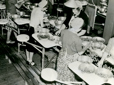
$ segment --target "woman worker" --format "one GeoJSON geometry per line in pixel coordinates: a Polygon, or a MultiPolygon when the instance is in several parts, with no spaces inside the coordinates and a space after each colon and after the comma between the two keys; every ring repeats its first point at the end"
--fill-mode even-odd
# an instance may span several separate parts
{"type": "MultiPolygon", "coordinates": [[[[82,10],[83,7],[81,6],[86,6],[86,4],[81,3],[84,1],[80,1],[71,0],[72,2],[73,3],[71,4],[68,3],[72,3],[69,1],[68,0],[65,4],[64,2],[65,8],[64,12],[65,12],[66,19],[59,30],[54,34],[59,35],[63,29],[67,29],[70,28],[70,23],[74,18],[79,17],[83,19],[84,20],[84,24],[82,28],[85,30],[87,29],[88,20],[88,16],[85,14],[84,9],[82,10]]],[[[81,31],[80,30],[80,32],[81,32],[81,31]]]]}
{"type": "Polygon", "coordinates": [[[97,63],[98,67],[102,67],[103,63],[104,62],[106,58],[110,56],[110,57],[114,58],[114,37],[112,38],[110,38],[108,44],[103,53],[101,60],[97,63]]]}
{"type": "Polygon", "coordinates": [[[78,17],[74,19],[71,23],[71,28],[69,29],[62,30],[61,35],[62,48],[60,52],[59,51],[59,55],[57,61],[57,71],[59,76],[58,77],[59,80],[64,81],[76,81],[76,80],[73,73],[71,71],[68,67],[67,65],[70,63],[71,63],[77,60],[77,57],[81,55],[84,51],[90,47],[90,44],[87,45],[87,47],[83,47],[82,45],[82,41],[78,35],[77,36],[77,31],[78,33],[81,29],[81,26],[82,28],[84,22],[82,18],[78,18],[78,17]]]}

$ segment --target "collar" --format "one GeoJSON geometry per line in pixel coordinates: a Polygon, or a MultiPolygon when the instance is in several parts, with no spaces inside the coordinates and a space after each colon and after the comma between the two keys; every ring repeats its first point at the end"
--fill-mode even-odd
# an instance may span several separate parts
{"type": "Polygon", "coordinates": [[[75,14],[73,14],[74,18],[76,18],[78,16],[75,14]]]}
{"type": "Polygon", "coordinates": [[[80,33],[82,30],[81,28],[81,30],[76,33],[80,33]]]}

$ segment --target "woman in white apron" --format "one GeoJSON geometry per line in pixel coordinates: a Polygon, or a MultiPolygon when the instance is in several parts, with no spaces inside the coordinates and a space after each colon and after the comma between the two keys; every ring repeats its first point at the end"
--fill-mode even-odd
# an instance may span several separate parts
{"type": "MultiPolygon", "coordinates": [[[[43,22],[44,14],[46,13],[42,11],[46,9],[45,7],[47,3],[47,1],[46,0],[42,0],[39,4],[39,7],[35,7],[32,11],[31,13],[30,24],[29,22],[30,27],[29,27],[28,31],[27,35],[28,34],[30,38],[28,42],[36,44],[34,41],[33,37],[32,36],[33,33],[37,33],[44,25],[43,22]]],[[[27,63],[27,64],[31,65],[35,65],[35,64],[32,59],[33,59],[33,56],[35,49],[33,46],[27,44],[26,49],[27,63]]]]}

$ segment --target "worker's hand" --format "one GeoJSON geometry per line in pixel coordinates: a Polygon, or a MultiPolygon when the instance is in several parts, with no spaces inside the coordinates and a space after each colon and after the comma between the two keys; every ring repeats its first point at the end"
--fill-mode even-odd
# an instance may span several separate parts
{"type": "Polygon", "coordinates": [[[101,59],[97,64],[98,67],[102,67],[103,63],[108,56],[110,54],[104,51],[102,55],[102,58],[101,59]]]}
{"type": "Polygon", "coordinates": [[[61,31],[62,30],[58,30],[55,34],[56,35],[60,35],[61,31]]]}
{"type": "Polygon", "coordinates": [[[86,49],[90,49],[92,45],[90,41],[86,46],[86,49]]]}
{"type": "Polygon", "coordinates": [[[98,62],[97,65],[97,66],[101,68],[103,64],[103,61],[102,60],[98,62]]]}

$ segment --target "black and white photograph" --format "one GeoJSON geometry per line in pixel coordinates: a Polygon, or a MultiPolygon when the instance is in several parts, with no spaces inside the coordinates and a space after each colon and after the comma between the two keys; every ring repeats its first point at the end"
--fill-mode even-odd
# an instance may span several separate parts
{"type": "Polygon", "coordinates": [[[114,0],[0,0],[0,85],[114,85],[114,0]]]}

